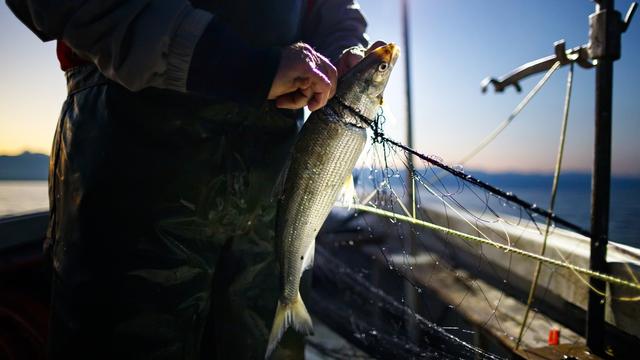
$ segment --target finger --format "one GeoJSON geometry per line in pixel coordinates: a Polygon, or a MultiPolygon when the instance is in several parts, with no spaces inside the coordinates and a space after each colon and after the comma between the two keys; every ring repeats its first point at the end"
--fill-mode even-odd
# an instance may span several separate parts
{"type": "Polygon", "coordinates": [[[310,87],[311,83],[311,81],[309,77],[296,77],[294,80],[293,87],[294,85],[294,90],[297,89],[305,89],[310,87]]]}
{"type": "Polygon", "coordinates": [[[328,101],[330,92],[329,94],[328,90],[327,92],[313,92],[309,98],[308,103],[307,105],[310,111],[314,111],[321,108],[326,105],[328,101]]]}
{"type": "Polygon", "coordinates": [[[320,106],[324,106],[328,100],[330,98],[335,94],[338,74],[335,66],[331,62],[331,61],[321,54],[316,52],[314,58],[316,65],[316,72],[320,72],[327,79],[329,83],[329,87],[328,92],[320,91],[315,92],[321,92],[323,96],[318,96],[319,100],[320,106]]]}
{"type": "Polygon", "coordinates": [[[349,68],[350,68],[356,65],[363,57],[361,54],[351,53],[346,57],[346,61],[349,68]]]}
{"type": "Polygon", "coordinates": [[[337,69],[338,73],[338,77],[340,77],[350,70],[353,67],[364,57],[361,53],[345,52],[340,59],[338,65],[337,69]]]}
{"type": "Polygon", "coordinates": [[[318,57],[324,74],[328,77],[329,80],[333,82],[337,77],[337,71],[336,67],[332,64],[332,62],[321,54],[318,53],[318,57]]]}
{"type": "Polygon", "coordinates": [[[323,63],[323,72],[330,82],[331,87],[327,97],[327,100],[334,96],[337,86],[337,81],[338,75],[337,70],[333,65],[329,63],[325,63],[324,65],[323,63]]]}
{"type": "Polygon", "coordinates": [[[276,107],[280,108],[289,109],[299,109],[304,107],[309,101],[309,97],[304,94],[303,92],[299,91],[295,91],[290,93],[279,96],[276,100],[276,107]]]}
{"type": "Polygon", "coordinates": [[[377,48],[378,48],[387,44],[386,42],[378,40],[367,49],[365,53],[367,55],[377,48]]]}
{"type": "Polygon", "coordinates": [[[310,74],[311,74],[311,84],[310,88],[315,95],[312,97],[318,98],[320,103],[324,106],[332,89],[332,84],[330,80],[322,72],[317,69],[313,69],[310,74]]]}
{"type": "MultiPolygon", "coordinates": [[[[311,84],[311,79],[307,76],[298,76],[292,79],[285,88],[282,88],[276,98],[282,95],[289,94],[301,89],[309,88],[311,84]]],[[[303,73],[300,70],[299,73],[303,73]]]]}
{"type": "Polygon", "coordinates": [[[305,88],[298,89],[298,90],[301,94],[302,93],[305,97],[310,99],[312,97],[313,93],[312,89],[309,87],[305,88]]]}
{"type": "Polygon", "coordinates": [[[315,92],[309,100],[307,105],[310,111],[312,112],[319,109],[324,106],[325,103],[326,105],[326,101],[323,102],[322,94],[316,93],[315,92]]]}
{"type": "Polygon", "coordinates": [[[310,111],[314,111],[319,109],[325,106],[330,98],[330,94],[332,96],[332,92],[335,92],[335,90],[331,89],[329,91],[313,92],[310,97],[307,105],[310,111]]]}

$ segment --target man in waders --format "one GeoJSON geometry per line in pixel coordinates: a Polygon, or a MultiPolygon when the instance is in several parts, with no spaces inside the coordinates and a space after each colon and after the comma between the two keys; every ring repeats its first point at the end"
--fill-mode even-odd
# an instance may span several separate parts
{"type": "MultiPolygon", "coordinates": [[[[58,39],[58,57],[66,74],[69,94],[61,113],[52,149],[49,180],[51,215],[46,247],[51,259],[53,276],[49,352],[51,359],[263,359],[279,291],[277,271],[273,256],[275,202],[270,200],[273,188],[301,121],[301,108],[307,105],[312,111],[324,105],[335,89],[336,68],[346,69],[358,61],[358,54],[343,51],[351,46],[366,46],[365,21],[353,0],[90,0],[81,1],[5,0],[16,15],[44,41],[58,39]]],[[[291,332],[273,358],[303,358],[304,341],[291,332]]]]}

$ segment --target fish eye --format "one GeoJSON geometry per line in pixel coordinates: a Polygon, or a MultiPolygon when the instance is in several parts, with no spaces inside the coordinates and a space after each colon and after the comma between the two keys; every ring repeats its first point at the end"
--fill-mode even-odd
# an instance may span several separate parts
{"type": "Polygon", "coordinates": [[[388,67],[388,63],[384,62],[386,63],[381,63],[378,67],[378,71],[379,71],[383,72],[387,70],[389,66],[388,67]]]}

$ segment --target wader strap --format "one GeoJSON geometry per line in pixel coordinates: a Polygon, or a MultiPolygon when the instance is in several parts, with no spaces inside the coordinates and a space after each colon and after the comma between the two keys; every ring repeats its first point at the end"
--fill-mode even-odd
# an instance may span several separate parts
{"type": "Polygon", "coordinates": [[[89,64],[71,68],[65,72],[67,83],[68,94],[71,95],[87,88],[105,84],[111,81],[102,75],[95,65],[89,64]]]}

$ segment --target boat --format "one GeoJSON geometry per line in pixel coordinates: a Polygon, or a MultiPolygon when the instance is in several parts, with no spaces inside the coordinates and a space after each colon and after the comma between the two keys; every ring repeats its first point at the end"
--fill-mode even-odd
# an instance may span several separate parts
{"type": "MultiPolygon", "coordinates": [[[[373,128],[374,150],[382,152],[383,163],[370,163],[355,170],[361,202],[334,209],[318,235],[314,268],[310,280],[313,291],[307,304],[316,322],[318,335],[308,339],[309,358],[346,358],[408,359],[412,358],[463,359],[595,359],[606,358],[635,359],[635,345],[640,344],[640,308],[638,284],[640,277],[640,249],[609,241],[601,222],[607,222],[608,184],[610,176],[606,157],[610,149],[610,133],[599,131],[595,153],[601,161],[594,172],[594,217],[598,220],[587,230],[473,176],[411,149],[411,133],[406,144],[392,141],[373,128]],[[462,205],[457,202],[460,186],[479,198],[481,206],[462,205]],[[400,155],[391,163],[386,162],[392,152],[400,155]],[[421,199],[420,191],[430,196],[430,200],[421,199]],[[539,266],[539,280],[533,280],[539,266]]],[[[50,273],[41,251],[48,218],[47,212],[0,218],[0,355],[13,359],[43,359],[47,330],[50,273]]],[[[610,108],[611,90],[606,75],[619,52],[603,45],[603,39],[613,45],[629,24],[637,5],[632,5],[623,21],[613,9],[612,1],[599,0],[591,22],[591,44],[567,50],[563,41],[555,43],[554,54],[529,63],[498,79],[488,78],[482,86],[500,91],[510,86],[520,89],[519,81],[527,76],[571,64],[598,70],[598,107],[610,108]],[[616,20],[616,30],[607,28],[616,20]]],[[[598,124],[612,121],[610,115],[595,112],[598,124]]]]}

